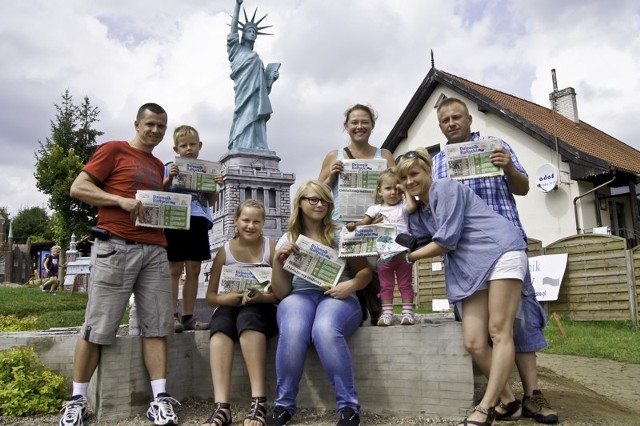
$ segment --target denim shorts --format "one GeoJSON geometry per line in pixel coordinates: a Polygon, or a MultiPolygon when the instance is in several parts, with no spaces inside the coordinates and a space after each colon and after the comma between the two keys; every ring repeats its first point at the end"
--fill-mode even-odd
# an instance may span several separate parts
{"type": "Polygon", "coordinates": [[[89,342],[102,345],[114,344],[118,329],[132,292],[135,296],[138,319],[143,337],[164,337],[174,333],[172,301],[172,290],[169,284],[169,269],[166,252],[163,246],[148,244],[128,244],[122,239],[113,237],[106,241],[95,240],[91,256],[91,270],[85,319],[80,336],[89,342]]]}
{"type": "Polygon", "coordinates": [[[515,352],[537,352],[547,347],[547,342],[543,332],[546,322],[546,313],[535,297],[535,295],[522,295],[521,304],[522,315],[517,315],[521,318],[515,318],[513,334],[514,334],[515,352]]]}

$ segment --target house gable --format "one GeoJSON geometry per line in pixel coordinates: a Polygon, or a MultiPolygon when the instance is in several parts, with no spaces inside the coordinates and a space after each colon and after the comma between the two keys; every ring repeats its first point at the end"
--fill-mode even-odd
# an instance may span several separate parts
{"type": "Polygon", "coordinates": [[[410,128],[438,86],[442,85],[477,104],[479,111],[494,114],[512,126],[519,129],[539,142],[555,150],[557,141],[557,148],[562,160],[569,165],[571,178],[575,180],[582,180],[597,184],[608,181],[616,174],[616,180],[612,186],[626,186],[631,182],[635,182],[640,171],[640,151],[633,148],[582,121],[577,123],[549,109],[525,100],[475,83],[437,69],[431,68],[386,139],[382,147],[394,152],[398,145],[407,137],[410,128]]]}

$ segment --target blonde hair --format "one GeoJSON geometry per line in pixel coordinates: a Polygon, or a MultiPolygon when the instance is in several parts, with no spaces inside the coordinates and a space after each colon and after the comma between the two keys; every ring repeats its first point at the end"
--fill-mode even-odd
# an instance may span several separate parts
{"type": "Polygon", "coordinates": [[[52,246],[50,250],[51,250],[51,252],[57,251],[60,252],[61,250],[61,246],[57,245],[53,245],[55,246],[52,246]]]}
{"type": "Polygon", "coordinates": [[[411,167],[417,166],[423,169],[430,177],[431,173],[432,163],[430,154],[428,152],[425,148],[419,147],[400,156],[400,161],[395,167],[395,173],[399,176],[404,175],[411,167]],[[406,159],[405,155],[410,155],[413,153],[418,154],[406,159]]]}
{"type": "Polygon", "coordinates": [[[379,193],[383,183],[383,181],[388,179],[393,180],[397,183],[401,183],[400,177],[396,173],[394,169],[391,168],[384,171],[380,176],[377,183],[376,190],[374,194],[374,199],[376,204],[382,204],[384,201],[382,197],[379,193]]]}
{"type": "MultiPolygon", "coordinates": [[[[263,223],[266,218],[266,212],[263,204],[259,201],[252,199],[248,199],[250,200],[245,200],[240,203],[237,207],[234,216],[234,221],[238,219],[242,213],[245,208],[253,208],[257,209],[261,211],[262,215],[263,223]]],[[[233,238],[238,238],[239,234],[237,227],[236,227],[233,238]]]]}
{"type": "Polygon", "coordinates": [[[323,235],[321,243],[328,246],[332,246],[335,236],[336,226],[331,218],[335,206],[333,196],[329,186],[316,180],[308,180],[299,187],[294,197],[292,213],[288,223],[288,230],[291,241],[295,242],[300,234],[302,234],[304,222],[304,215],[302,214],[300,205],[306,191],[311,190],[317,194],[323,201],[328,203],[328,208],[322,223],[323,225],[323,235]]]}
{"type": "Polygon", "coordinates": [[[200,142],[199,133],[194,127],[186,125],[181,125],[175,129],[173,133],[174,145],[177,146],[180,138],[187,136],[195,136],[200,142]]]}

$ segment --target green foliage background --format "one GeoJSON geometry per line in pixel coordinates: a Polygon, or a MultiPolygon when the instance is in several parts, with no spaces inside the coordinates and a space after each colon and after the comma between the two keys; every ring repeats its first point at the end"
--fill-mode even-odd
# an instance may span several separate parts
{"type": "Polygon", "coordinates": [[[36,161],[36,170],[34,174],[38,189],[49,196],[48,206],[54,213],[51,227],[54,241],[66,247],[73,232],[78,236],[88,234],[91,226],[96,222],[97,208],[70,197],[69,192],[72,183],[96,149],[96,138],[104,133],[93,128],[94,123],[98,122],[99,110],[91,105],[89,99],[85,97],[82,104],[76,106],[68,89],[62,96],[62,104],[55,104],[56,118],[51,121],[51,136],[46,138],[45,142],[39,142],[41,148],[35,153],[36,161]]]}

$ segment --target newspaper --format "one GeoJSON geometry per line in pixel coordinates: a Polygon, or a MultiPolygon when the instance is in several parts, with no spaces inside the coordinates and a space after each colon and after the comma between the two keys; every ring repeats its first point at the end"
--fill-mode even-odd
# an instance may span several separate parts
{"type": "Polygon", "coordinates": [[[173,185],[177,188],[194,191],[203,192],[219,192],[218,185],[213,178],[221,172],[221,164],[216,162],[208,161],[185,157],[175,157],[174,164],[179,168],[179,174],[173,178],[173,185]]]}
{"type": "Polygon", "coordinates": [[[387,161],[383,159],[373,159],[369,160],[353,159],[345,159],[341,161],[345,167],[338,177],[338,194],[340,201],[340,213],[339,220],[344,221],[352,221],[362,219],[368,207],[374,204],[375,199],[374,195],[376,190],[378,180],[381,173],[387,169],[387,161]]]}
{"type": "Polygon", "coordinates": [[[377,238],[384,235],[395,239],[397,230],[395,225],[381,224],[368,225],[358,226],[353,232],[349,232],[345,226],[340,233],[339,254],[340,257],[374,256],[378,255],[376,244],[377,238]]]}
{"type": "Polygon", "coordinates": [[[469,179],[503,175],[503,169],[492,164],[490,160],[490,156],[495,149],[502,147],[501,140],[494,138],[461,143],[449,144],[445,145],[445,152],[448,171],[448,177],[452,179],[469,179]]]}
{"type": "Polygon", "coordinates": [[[218,288],[218,294],[222,294],[234,292],[242,292],[254,289],[263,292],[267,291],[270,286],[271,274],[273,270],[269,267],[249,266],[229,265],[223,265],[218,288]]]}
{"type": "Polygon", "coordinates": [[[144,222],[141,222],[139,216],[136,220],[135,226],[139,226],[157,228],[166,228],[188,230],[190,226],[191,204],[191,195],[159,191],[139,190],[136,193],[136,199],[142,202],[144,209],[144,222]]]}
{"type": "Polygon", "coordinates": [[[296,242],[299,249],[299,253],[292,253],[287,259],[284,264],[283,269],[306,280],[324,288],[328,289],[336,285],[346,264],[344,260],[339,259],[337,251],[331,248],[321,244],[301,234],[296,242]]]}
{"type": "Polygon", "coordinates": [[[378,258],[377,262],[380,264],[385,264],[401,253],[410,252],[410,249],[402,245],[397,243],[394,238],[389,237],[391,236],[382,235],[377,239],[376,243],[378,254],[378,258]]]}

